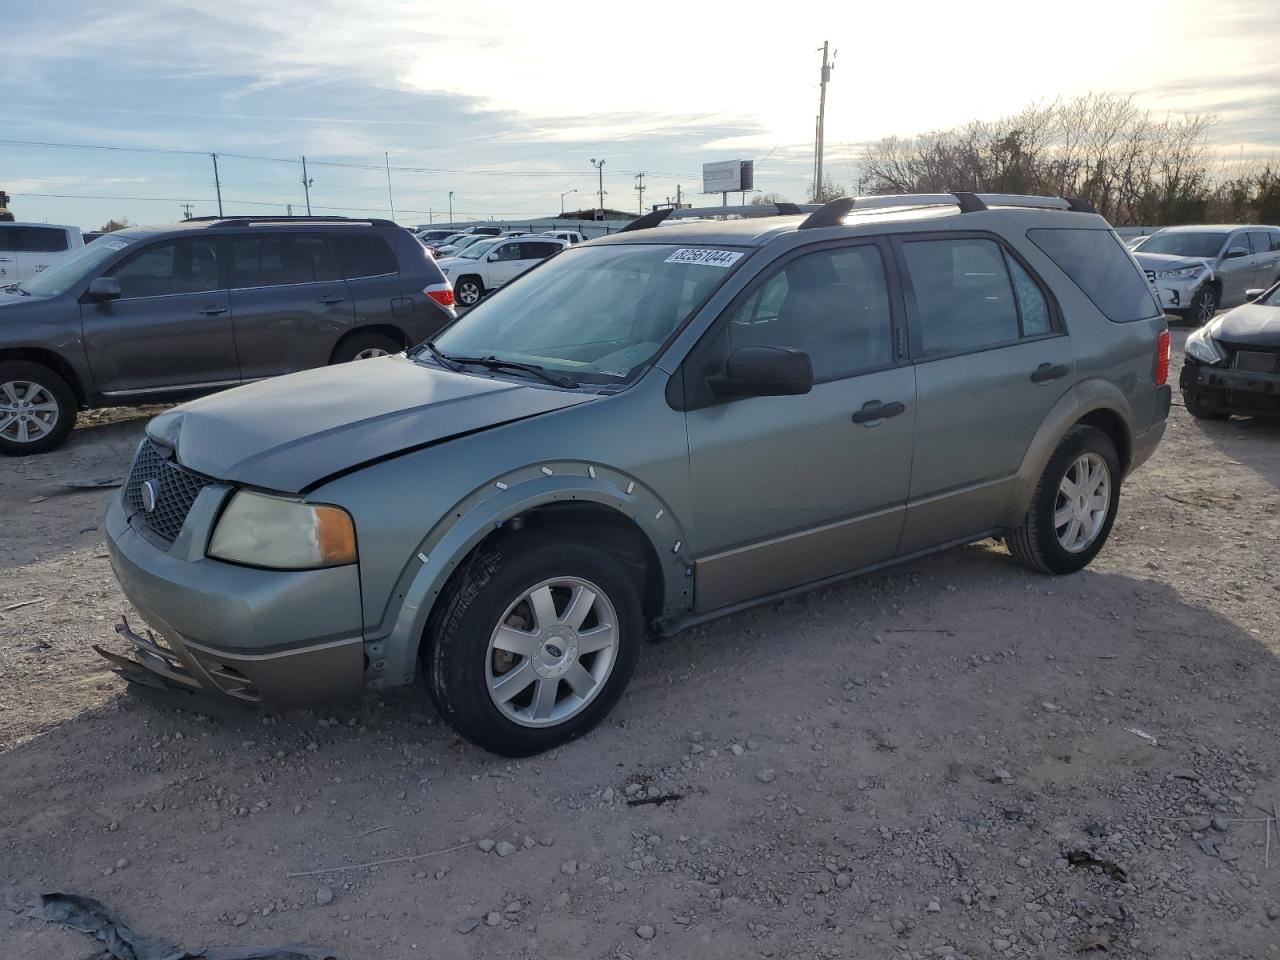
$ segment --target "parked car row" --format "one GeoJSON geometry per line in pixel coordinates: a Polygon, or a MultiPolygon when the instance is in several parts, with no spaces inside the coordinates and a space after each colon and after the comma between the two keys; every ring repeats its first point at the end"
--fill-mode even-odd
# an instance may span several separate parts
{"type": "Polygon", "coordinates": [[[1264,289],[1280,281],[1280,227],[1261,225],[1170,226],[1144,238],[1134,247],[1134,255],[1158,291],[1163,308],[1201,325],[1208,322],[1219,308],[1236,306],[1247,301],[1246,292],[1251,289],[1264,289]]]}
{"type": "MultiPolygon", "coordinates": [[[[627,686],[642,641],[804,589],[964,542],[1001,536],[1018,561],[1055,575],[1083,569],[1108,541],[1125,478],[1157,448],[1169,409],[1169,331],[1150,285],[1104,219],[1064,200],[968,195],[838,200],[811,213],[722,222],[704,218],[655,228],[669,210],[643,217],[621,233],[570,249],[554,238],[492,238],[440,269],[488,270],[534,258],[525,244],[555,244],[558,251],[408,353],[272,379],[182,405],[154,419],[106,522],[108,551],[121,587],[154,633],[122,622],[116,629],[133,656],[101,651],[128,677],[280,708],[327,703],[412,682],[419,671],[443,717],[474,743],[504,755],[530,755],[587,732],[607,714],[627,686]]],[[[221,225],[179,242],[204,244],[240,229],[221,225]]]]}
{"type": "MultiPolygon", "coordinates": [[[[452,286],[416,239],[390,222],[297,217],[283,221],[228,218],[118,231],[103,237],[0,294],[0,454],[38,453],[58,445],[72,429],[79,409],[178,400],[307,368],[399,352],[426,339],[455,317],[452,286]]],[[[257,414],[268,420],[277,412],[266,408],[257,414]]]]}
{"type": "Polygon", "coordinates": [[[485,238],[464,248],[455,255],[443,257],[436,264],[453,285],[458,304],[462,307],[473,307],[483,296],[513,279],[569,245],[567,241],[548,236],[525,235],[516,237],[485,238]]]}

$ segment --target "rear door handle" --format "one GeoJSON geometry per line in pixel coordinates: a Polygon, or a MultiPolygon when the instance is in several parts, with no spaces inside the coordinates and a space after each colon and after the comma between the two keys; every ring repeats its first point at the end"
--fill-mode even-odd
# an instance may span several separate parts
{"type": "Polygon", "coordinates": [[[317,302],[324,305],[331,305],[344,302],[345,298],[339,297],[326,297],[318,300],[317,302]]]}
{"type": "Polygon", "coordinates": [[[207,306],[199,311],[197,312],[201,315],[209,317],[216,316],[227,312],[227,308],[214,306],[207,306]]]}
{"type": "Polygon", "coordinates": [[[886,404],[879,400],[873,400],[865,403],[860,410],[852,414],[852,421],[861,424],[873,424],[885,419],[897,416],[905,412],[905,404],[895,401],[886,404]]]}
{"type": "Polygon", "coordinates": [[[1069,367],[1062,364],[1051,364],[1046,362],[1041,364],[1030,376],[1031,381],[1038,384],[1047,383],[1067,376],[1069,372],[1069,367]]]}

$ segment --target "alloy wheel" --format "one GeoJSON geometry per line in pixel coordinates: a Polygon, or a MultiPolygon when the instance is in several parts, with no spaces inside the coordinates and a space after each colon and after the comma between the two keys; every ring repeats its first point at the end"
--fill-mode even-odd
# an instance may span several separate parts
{"type": "Polygon", "coordinates": [[[599,587],[581,578],[559,577],[545,580],[526,591],[509,606],[493,631],[486,653],[486,681],[491,700],[506,719],[525,727],[548,727],[563,723],[583,711],[606,685],[616,659],[619,625],[613,604],[599,587]]]}
{"type": "Polygon", "coordinates": [[[467,306],[474,305],[480,298],[480,291],[478,287],[474,282],[469,281],[465,281],[457,287],[456,292],[457,299],[463,304],[467,306]]]}
{"type": "Polygon", "coordinates": [[[1053,523],[1059,543],[1069,553],[1082,553],[1095,541],[1105,524],[1110,507],[1111,480],[1109,467],[1104,459],[1096,453],[1085,453],[1073,461],[1060,483],[1055,503],[1053,523]]]}
{"type": "Polygon", "coordinates": [[[15,443],[33,443],[46,437],[57,425],[60,415],[59,406],[52,392],[39,383],[23,380],[13,380],[0,384],[0,437],[15,443]]]}
{"type": "Polygon", "coordinates": [[[1206,288],[1197,300],[1196,319],[1198,324],[1202,326],[1212,319],[1216,311],[1216,296],[1212,288],[1206,288]]]}
{"type": "Polygon", "coordinates": [[[353,360],[360,360],[371,359],[390,355],[389,351],[383,349],[378,347],[369,347],[358,352],[354,355],[353,360]]]}

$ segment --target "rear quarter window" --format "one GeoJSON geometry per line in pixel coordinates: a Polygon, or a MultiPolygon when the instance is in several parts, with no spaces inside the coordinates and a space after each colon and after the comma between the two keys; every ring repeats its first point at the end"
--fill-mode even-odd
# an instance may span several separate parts
{"type": "Polygon", "coordinates": [[[1146,279],[1114,233],[1107,229],[1059,228],[1035,228],[1027,231],[1027,237],[1060,268],[1109,320],[1116,322],[1126,322],[1159,317],[1162,312],[1146,279]]]}
{"type": "Polygon", "coordinates": [[[0,249],[13,252],[65,252],[68,248],[67,233],[61,229],[32,226],[8,226],[0,225],[0,249]]]}
{"type": "Polygon", "coordinates": [[[396,274],[400,271],[397,258],[385,240],[376,234],[368,233],[335,233],[330,236],[345,278],[350,279],[396,274]]]}

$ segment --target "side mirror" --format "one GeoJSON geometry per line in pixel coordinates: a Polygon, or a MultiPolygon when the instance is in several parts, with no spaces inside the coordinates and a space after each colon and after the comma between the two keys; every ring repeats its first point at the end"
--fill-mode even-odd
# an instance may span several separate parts
{"type": "Polygon", "coordinates": [[[487,262],[497,262],[499,259],[499,253],[490,253],[487,257],[487,262]]]}
{"type": "Polygon", "coordinates": [[[811,392],[814,383],[812,364],[808,354],[798,349],[776,346],[745,346],[737,349],[728,357],[725,377],[709,379],[709,385],[713,394],[721,399],[761,396],[779,396],[802,395],[811,392]]]}
{"type": "Polygon", "coordinates": [[[1225,255],[1224,260],[1230,260],[1240,258],[1249,255],[1246,249],[1238,247],[1230,248],[1225,255]]]}
{"type": "Polygon", "coordinates": [[[1245,298],[1247,302],[1252,302],[1258,300],[1265,292],[1265,290],[1260,288],[1252,288],[1245,291],[1245,298]]]}
{"type": "Polygon", "coordinates": [[[101,303],[119,299],[123,296],[119,281],[113,277],[99,277],[92,280],[87,291],[87,296],[90,301],[101,303]]]}

